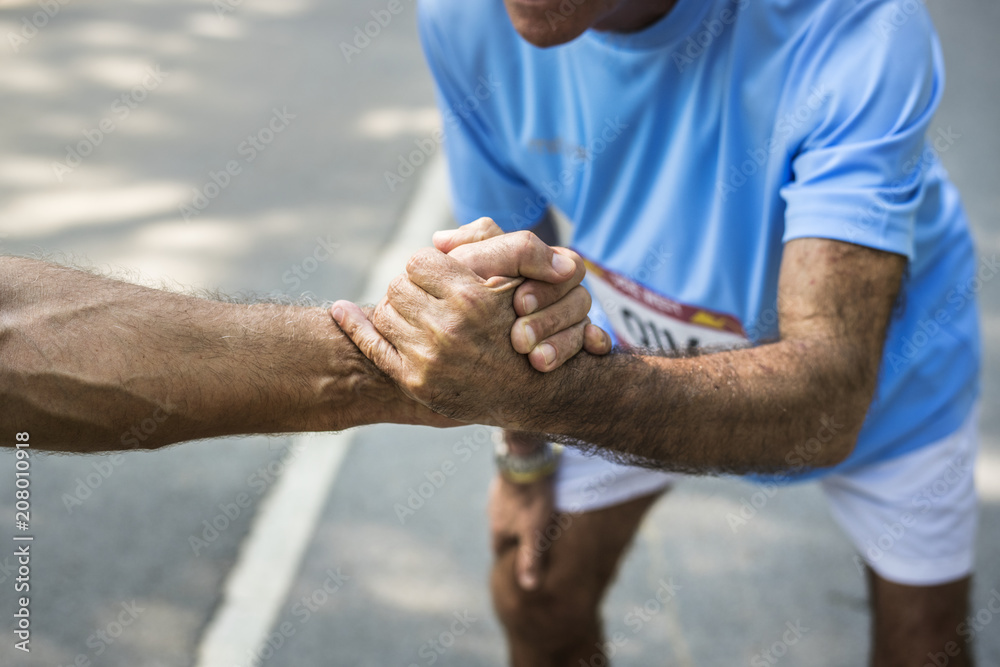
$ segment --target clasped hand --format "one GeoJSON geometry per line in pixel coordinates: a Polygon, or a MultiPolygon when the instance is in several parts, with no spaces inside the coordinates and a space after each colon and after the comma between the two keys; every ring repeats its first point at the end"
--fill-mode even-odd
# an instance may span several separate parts
{"type": "Polygon", "coordinates": [[[386,296],[368,317],[352,302],[338,301],[331,308],[332,317],[363,353],[413,399],[443,415],[460,421],[518,428],[541,388],[538,373],[556,369],[582,349],[593,354],[605,354],[611,350],[610,336],[589,322],[591,296],[580,284],[586,272],[581,257],[567,248],[549,247],[529,231],[504,234],[492,220],[483,218],[453,231],[436,233],[433,247],[419,251],[409,260],[405,272],[392,280],[386,296]]]}

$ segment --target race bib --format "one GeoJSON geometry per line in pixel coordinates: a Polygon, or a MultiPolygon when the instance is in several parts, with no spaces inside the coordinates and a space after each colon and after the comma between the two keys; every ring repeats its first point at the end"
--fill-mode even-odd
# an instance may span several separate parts
{"type": "Polygon", "coordinates": [[[704,308],[680,303],[656,293],[628,278],[585,259],[588,275],[588,284],[593,298],[604,310],[619,341],[627,346],[676,351],[699,347],[745,343],[747,339],[740,322],[733,316],[704,308]]]}

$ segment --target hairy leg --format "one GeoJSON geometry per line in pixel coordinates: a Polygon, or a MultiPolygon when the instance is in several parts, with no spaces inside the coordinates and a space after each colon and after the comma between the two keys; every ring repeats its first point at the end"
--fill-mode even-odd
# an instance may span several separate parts
{"type": "Polygon", "coordinates": [[[587,513],[561,516],[556,525],[565,526],[546,553],[547,561],[541,588],[527,592],[519,586],[515,574],[516,545],[512,544],[499,554],[492,569],[491,586],[495,608],[506,631],[512,664],[516,667],[558,667],[591,663],[592,658],[603,655],[601,648],[602,634],[599,605],[623,555],[645,514],[660,494],[652,494],[615,506],[587,513]]]}
{"type": "Polygon", "coordinates": [[[871,606],[873,613],[873,640],[872,667],[922,667],[929,664],[938,667],[969,667],[973,664],[971,647],[960,633],[960,627],[968,613],[968,601],[971,577],[935,586],[909,586],[891,582],[880,577],[869,569],[868,574],[871,606]]]}

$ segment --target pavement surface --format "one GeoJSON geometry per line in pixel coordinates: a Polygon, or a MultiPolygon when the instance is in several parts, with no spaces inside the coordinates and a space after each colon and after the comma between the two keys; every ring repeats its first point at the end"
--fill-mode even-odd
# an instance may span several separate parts
{"type": "MultiPolygon", "coordinates": [[[[0,4],[0,252],[42,255],[108,270],[148,284],[279,297],[361,298],[381,279],[372,270],[407,231],[403,225],[416,195],[442,199],[445,193],[423,164],[393,189],[385,180],[439,124],[415,32],[415,3],[409,0],[350,55],[341,50],[389,3],[303,0],[8,2],[0,4]]],[[[32,654],[13,649],[13,457],[0,455],[0,531],[0,612],[3,616],[0,665],[198,666],[214,626],[232,610],[230,582],[249,552],[266,505],[278,492],[299,439],[258,437],[202,442],[120,456],[42,456],[33,462],[32,654]],[[240,493],[251,503],[221,524],[218,518],[240,493]]],[[[297,563],[275,563],[272,572],[291,571],[267,630],[243,665],[505,665],[505,647],[487,596],[486,488],[492,467],[483,427],[448,431],[381,425],[352,432],[331,484],[315,498],[319,508],[297,563]],[[426,482],[435,488],[411,516],[397,510],[426,482]]],[[[744,482],[706,479],[685,482],[653,509],[604,607],[609,633],[624,634],[615,665],[751,665],[793,625],[803,636],[777,662],[790,665],[863,665],[868,647],[866,592],[853,551],[831,520],[815,485],[782,489],[742,528],[731,530],[725,517],[758,490],[744,482]],[[648,612],[640,624],[629,613],[645,604],[648,612]]],[[[949,65],[948,92],[934,125],[958,135],[942,159],[962,189],[983,258],[1000,251],[1000,136],[995,121],[1000,95],[1000,7],[990,0],[930,1],[949,65]]],[[[1000,586],[1000,286],[986,281],[981,293],[986,347],[981,456],[977,472],[983,501],[973,611],[990,618],[977,638],[979,665],[1000,665],[1000,621],[985,606],[1000,586]]],[[[450,225],[443,212],[432,226],[450,225]]]]}

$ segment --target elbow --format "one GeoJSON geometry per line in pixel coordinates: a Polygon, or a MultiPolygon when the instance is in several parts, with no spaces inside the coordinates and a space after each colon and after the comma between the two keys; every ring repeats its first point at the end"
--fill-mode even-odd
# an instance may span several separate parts
{"type": "Polygon", "coordinates": [[[797,442],[790,443],[789,452],[784,461],[793,473],[811,469],[834,467],[847,460],[854,450],[860,426],[852,416],[839,409],[834,411],[820,411],[810,414],[802,435],[797,442]]]}
{"type": "Polygon", "coordinates": [[[811,468],[825,468],[837,466],[847,460],[854,451],[860,433],[865,422],[875,391],[877,372],[870,374],[851,374],[850,380],[845,380],[843,375],[837,380],[829,380],[823,384],[827,391],[816,391],[813,410],[804,411],[809,417],[804,434],[806,438],[805,452],[809,455],[805,465],[811,468]]]}
{"type": "Polygon", "coordinates": [[[813,467],[825,468],[834,467],[846,461],[854,451],[860,429],[860,425],[856,428],[852,427],[846,420],[842,421],[836,415],[821,415],[820,420],[821,425],[817,431],[817,438],[822,443],[823,438],[827,439],[813,467]]]}

